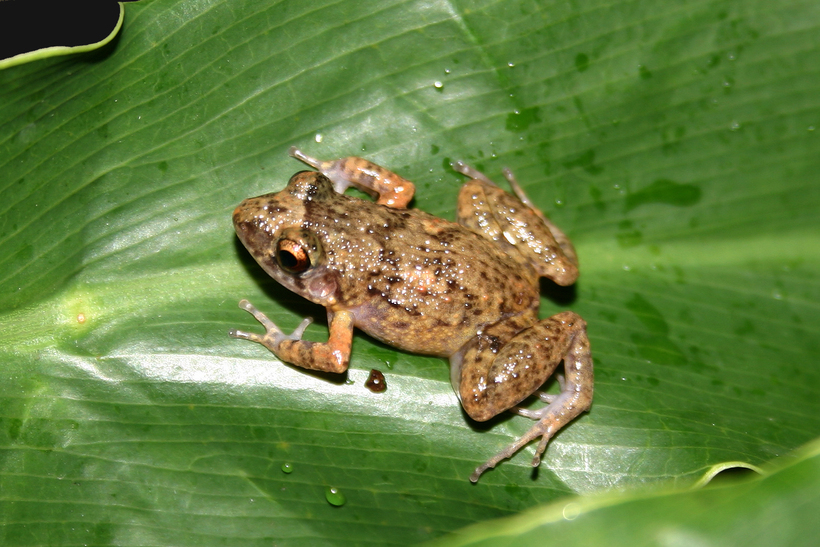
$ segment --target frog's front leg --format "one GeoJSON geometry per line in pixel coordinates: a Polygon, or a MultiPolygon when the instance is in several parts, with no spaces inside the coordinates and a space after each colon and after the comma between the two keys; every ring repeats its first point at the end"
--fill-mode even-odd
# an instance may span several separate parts
{"type": "Polygon", "coordinates": [[[541,410],[518,412],[538,422],[518,440],[477,468],[469,479],[475,483],[482,473],[514,454],[536,438],[541,437],[532,465],[537,468],[548,441],[555,433],[591,406],[593,391],[593,367],[585,321],[574,312],[563,312],[526,327],[526,318],[514,318],[489,326],[450,360],[458,381],[457,389],[464,409],[474,420],[484,421],[514,406],[537,390],[553,372],[563,358],[565,365],[565,376],[561,393],[557,396],[548,398],[552,402],[541,410]]]}
{"type": "Polygon", "coordinates": [[[264,335],[232,329],[228,332],[230,336],[259,343],[264,346],[282,360],[306,369],[338,373],[342,373],[348,368],[353,332],[353,315],[348,312],[328,312],[329,338],[325,343],[301,340],[301,336],[312,320],[307,318],[289,335],[284,334],[271,320],[246,300],[242,299],[238,306],[251,314],[267,329],[264,335]]]}
{"type": "Polygon", "coordinates": [[[322,161],[307,155],[295,147],[290,147],[289,154],[293,157],[315,168],[331,180],[336,191],[341,194],[351,185],[373,196],[378,196],[377,203],[393,208],[404,209],[411,200],[415,189],[414,184],[400,176],[378,165],[359,157],[351,156],[332,161],[322,161]]]}

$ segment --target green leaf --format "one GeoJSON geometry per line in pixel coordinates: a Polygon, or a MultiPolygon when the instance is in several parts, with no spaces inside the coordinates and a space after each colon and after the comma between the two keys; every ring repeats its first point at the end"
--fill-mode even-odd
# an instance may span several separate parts
{"type": "Polygon", "coordinates": [[[525,512],[518,516],[481,523],[441,540],[436,544],[457,547],[486,545],[491,547],[543,545],[546,537],[553,543],[567,546],[606,545],[615,546],[666,545],[743,545],[754,546],[787,545],[815,545],[820,526],[816,517],[820,508],[820,442],[814,442],[794,456],[783,459],[767,469],[767,477],[740,481],[698,491],[656,494],[636,493],[629,495],[608,494],[568,500],[525,512]]]}
{"type": "MultiPolygon", "coordinates": [[[[820,261],[816,216],[820,202],[820,74],[817,70],[820,6],[811,2],[587,2],[382,2],[160,0],[128,4],[121,34],[104,53],[46,59],[0,71],[0,544],[79,544],[223,545],[411,543],[569,495],[638,487],[692,487],[726,466],[758,467],[820,435],[819,337],[820,261]],[[531,447],[470,485],[471,470],[526,430],[528,420],[505,416],[477,425],[460,411],[443,359],[405,354],[357,334],[347,383],[282,365],[262,347],[227,337],[228,328],[259,328],[235,303],[247,297],[285,329],[324,312],[275,284],[256,265],[232,234],[231,211],[243,198],[281,189],[291,174],[305,167],[285,155],[292,144],[320,158],[362,155],[417,182],[416,207],[451,220],[461,179],[448,164],[462,158],[498,180],[505,165],[514,171],[532,200],[572,237],[580,255],[582,277],[571,291],[544,284],[543,317],[570,307],[588,322],[597,379],[594,408],[553,439],[537,472],[530,470],[531,447]],[[362,385],[371,367],[385,372],[388,391],[374,395],[362,385]],[[347,501],[337,508],[325,499],[328,487],[338,488],[347,501]]],[[[323,324],[310,326],[306,337],[320,341],[328,335],[323,324]]]]}

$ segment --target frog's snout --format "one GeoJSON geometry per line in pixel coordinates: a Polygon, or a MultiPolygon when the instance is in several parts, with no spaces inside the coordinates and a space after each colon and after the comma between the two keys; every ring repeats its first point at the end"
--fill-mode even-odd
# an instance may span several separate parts
{"type": "Polygon", "coordinates": [[[243,200],[235,209],[232,216],[232,221],[234,226],[238,226],[242,219],[243,213],[246,209],[247,200],[243,200]]]}

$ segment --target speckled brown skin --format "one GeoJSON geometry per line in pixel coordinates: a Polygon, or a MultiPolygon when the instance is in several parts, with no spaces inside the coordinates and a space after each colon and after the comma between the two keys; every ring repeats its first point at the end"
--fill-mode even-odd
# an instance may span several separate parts
{"type": "Polygon", "coordinates": [[[482,422],[510,408],[538,421],[524,437],[477,469],[472,480],[537,437],[542,438],[532,465],[537,465],[548,440],[560,428],[590,407],[592,396],[592,363],[584,320],[570,311],[538,321],[538,276],[545,276],[564,286],[575,282],[578,272],[574,251],[566,236],[532,207],[509,174],[520,199],[502,191],[478,172],[465,168],[481,177],[465,183],[458,198],[457,225],[420,211],[404,209],[414,185],[383,168],[356,157],[323,163],[292,149],[290,154],[327,173],[301,172],[293,176],[283,191],[244,200],[234,211],[233,220],[238,237],[262,267],[281,284],[327,309],[330,335],[326,344],[300,340],[304,325],[289,337],[246,301],[240,304],[266,326],[266,335],[232,331],[231,335],[262,343],[283,360],[308,369],[341,372],[348,367],[353,327],[357,327],[383,342],[410,352],[450,357],[452,382],[468,415],[482,422]],[[567,378],[561,394],[541,411],[518,411],[513,407],[538,390],[563,359],[567,378]],[[350,183],[380,197],[377,203],[339,194],[350,183]]]}

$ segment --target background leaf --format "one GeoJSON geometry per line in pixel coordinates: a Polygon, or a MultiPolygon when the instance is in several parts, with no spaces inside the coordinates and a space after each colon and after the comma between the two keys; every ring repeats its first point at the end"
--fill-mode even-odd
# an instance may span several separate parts
{"type": "MultiPolygon", "coordinates": [[[[549,2],[226,2],[161,0],[127,5],[122,34],[101,53],[41,61],[0,72],[0,371],[0,537],[4,544],[240,544],[411,543],[570,494],[649,485],[686,487],[729,465],[757,466],[820,434],[818,351],[818,131],[820,109],[817,36],[820,6],[807,2],[591,2],[581,6],[549,2]],[[229,214],[242,198],[280,189],[302,167],[284,153],[293,143],[322,158],[361,154],[418,183],[415,206],[451,220],[460,178],[448,163],[463,158],[497,179],[503,166],[512,167],[533,201],[573,238],[580,255],[582,279],[568,292],[544,283],[544,316],[570,307],[587,319],[597,369],[594,408],[556,437],[537,473],[530,473],[531,448],[471,485],[471,470],[527,428],[526,420],[504,416],[482,425],[470,422],[457,406],[444,360],[407,355],[357,335],[348,383],[283,366],[262,348],[226,337],[229,327],[256,328],[235,302],[248,297],[286,329],[322,312],[268,280],[234,238],[229,214]],[[386,372],[388,391],[375,395],[362,386],[370,367],[386,372]],[[324,499],[327,486],[340,487],[348,503],[334,508],[324,499]]],[[[327,333],[321,322],[307,336],[321,341],[327,333]]]]}
{"type": "Polygon", "coordinates": [[[671,544],[686,545],[706,544],[764,546],[773,545],[814,545],[819,528],[816,517],[820,502],[820,443],[814,442],[796,455],[779,460],[776,466],[767,466],[768,476],[754,480],[729,482],[718,487],[695,491],[658,494],[600,495],[560,502],[525,512],[518,516],[475,525],[437,543],[441,545],[468,546],[543,545],[545,536],[562,545],[605,545],[625,546],[671,544]]]}

